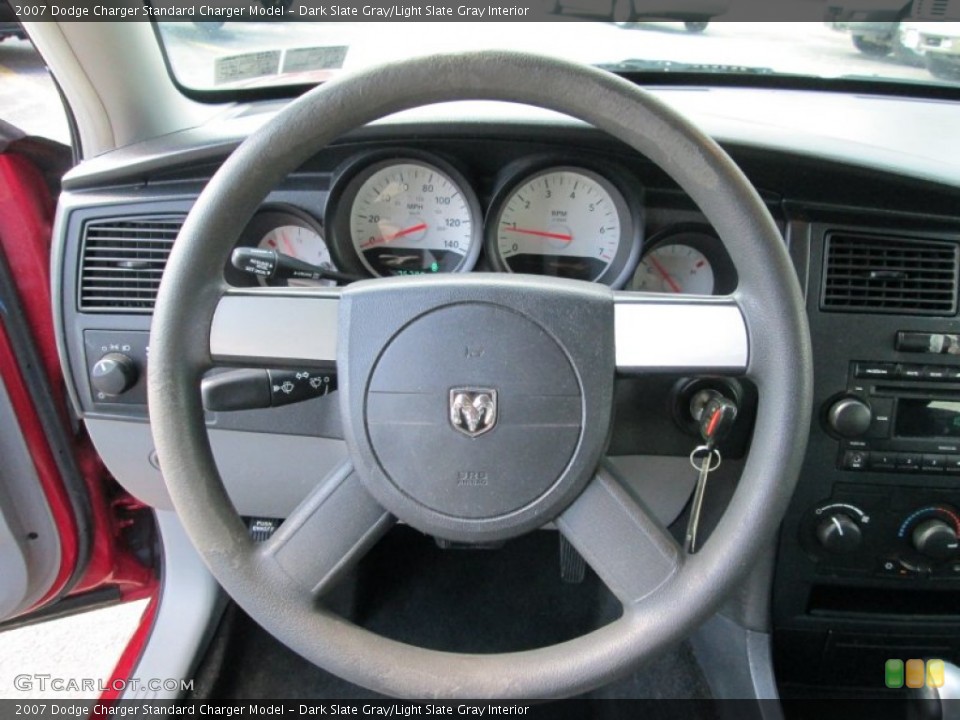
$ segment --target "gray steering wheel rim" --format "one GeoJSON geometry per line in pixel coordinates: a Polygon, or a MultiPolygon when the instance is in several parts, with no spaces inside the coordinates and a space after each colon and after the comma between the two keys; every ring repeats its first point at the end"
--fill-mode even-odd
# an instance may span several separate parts
{"type": "Polygon", "coordinates": [[[749,570],[760,551],[772,541],[792,493],[804,454],[812,400],[811,349],[802,293],[782,239],[762,200],[736,165],[716,143],[654,97],[612,74],[559,60],[508,52],[478,52],[426,57],[371,69],[327,83],[302,96],[240,145],[204,189],[184,225],[165,272],[153,317],[149,374],[149,400],[152,429],[166,484],[186,531],[223,588],[265,628],[305,658],[352,682],[395,696],[531,698],[579,694],[615,678],[687,634],[711,614],[749,570]],[[723,239],[741,278],[735,297],[746,321],[750,352],[747,374],[757,385],[761,395],[752,447],[736,492],[705,548],[686,559],[670,581],[610,625],[558,645],[515,653],[471,655],[426,650],[377,636],[315,605],[286,574],[262,560],[223,488],[208,441],[199,391],[200,374],[210,366],[210,326],[223,286],[221,270],[243,228],[270,190],[305,160],[345,132],[392,113],[427,104],[458,100],[503,100],[553,109],[589,123],[632,146],[662,168],[693,198],[723,239]]]}

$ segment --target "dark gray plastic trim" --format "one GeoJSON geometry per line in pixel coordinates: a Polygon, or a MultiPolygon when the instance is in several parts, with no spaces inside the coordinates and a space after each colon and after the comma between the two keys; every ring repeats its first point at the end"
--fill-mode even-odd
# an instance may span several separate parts
{"type": "MultiPolygon", "coordinates": [[[[147,642],[130,677],[139,678],[189,679],[226,605],[226,597],[190,542],[177,516],[168,510],[155,513],[162,545],[163,561],[159,605],[147,642]]],[[[159,683],[159,690],[142,683],[128,683],[121,697],[125,701],[174,700],[182,696],[173,683],[159,683]]]]}
{"type": "MultiPolygon", "coordinates": [[[[319,481],[348,458],[344,441],[300,435],[237,431],[211,428],[208,435],[232,503],[243,516],[285,518],[306,498],[319,481]]],[[[173,509],[163,476],[155,464],[154,441],[148,424],[134,421],[88,418],[86,424],[92,440],[111,474],[136,498],[159,509],[173,509]]]]}
{"type": "MultiPolygon", "coordinates": [[[[694,652],[714,697],[719,700],[778,700],[779,696],[775,681],[772,657],[772,639],[770,634],[748,630],[721,614],[717,614],[701,626],[691,639],[694,652]]],[[[783,715],[778,702],[764,702],[753,705],[754,715],[747,716],[747,720],[782,720],[783,715]]],[[[737,705],[737,713],[744,713],[748,706],[737,705]]]]}
{"type": "Polygon", "coordinates": [[[607,586],[623,603],[627,612],[632,612],[636,604],[659,589],[680,569],[683,557],[680,547],[664,528],[626,490],[608,468],[603,468],[573,504],[556,521],[557,527],[598,574],[607,586]]]}
{"type": "Polygon", "coordinates": [[[309,592],[320,595],[331,586],[393,526],[394,520],[365,489],[350,464],[344,464],[323,481],[293,512],[264,546],[263,553],[273,559],[292,579],[303,584],[309,592]]]}

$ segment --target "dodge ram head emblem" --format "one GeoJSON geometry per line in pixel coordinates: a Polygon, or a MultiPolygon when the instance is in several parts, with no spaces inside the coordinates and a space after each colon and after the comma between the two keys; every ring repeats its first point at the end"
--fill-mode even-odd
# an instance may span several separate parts
{"type": "Polygon", "coordinates": [[[454,429],[470,437],[477,437],[493,429],[497,420],[497,391],[492,389],[468,388],[455,388],[450,391],[449,407],[450,411],[450,421],[454,429]]]}

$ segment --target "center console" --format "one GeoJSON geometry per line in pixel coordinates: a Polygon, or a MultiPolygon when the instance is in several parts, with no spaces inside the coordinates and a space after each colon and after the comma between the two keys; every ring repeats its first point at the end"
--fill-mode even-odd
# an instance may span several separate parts
{"type": "Polygon", "coordinates": [[[803,228],[810,247],[808,309],[815,352],[815,412],[804,469],[781,534],[773,600],[775,665],[782,695],[798,697],[844,689],[859,697],[890,694],[883,677],[887,659],[937,658],[956,662],[960,653],[960,325],[957,320],[958,228],[945,222],[938,233],[889,217],[882,228],[866,230],[813,222],[803,228]]]}

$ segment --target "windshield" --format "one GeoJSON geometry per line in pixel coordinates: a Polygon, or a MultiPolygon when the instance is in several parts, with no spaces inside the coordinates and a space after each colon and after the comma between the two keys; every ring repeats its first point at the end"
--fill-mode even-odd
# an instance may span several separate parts
{"type": "MultiPolygon", "coordinates": [[[[180,84],[192,90],[231,90],[322,82],[345,70],[432,52],[501,48],[529,51],[597,65],[620,72],[765,75],[788,75],[830,79],[878,80],[925,84],[956,84],[960,79],[960,22],[851,21],[847,18],[865,16],[839,6],[826,8],[824,22],[743,22],[716,20],[709,14],[723,9],[721,0],[669,0],[670,7],[697,7],[697,20],[549,22],[416,22],[400,16],[404,11],[414,13],[434,6],[389,6],[398,16],[387,22],[236,21],[207,16],[205,21],[156,22],[172,70],[180,84]]],[[[587,3],[593,0],[541,0],[570,16],[563,3],[587,3]]],[[[389,8],[362,4],[351,6],[358,12],[389,8]]],[[[291,5],[286,12],[308,12],[313,7],[291,5]]],[[[612,0],[613,9],[629,0],[612,0]]],[[[494,10],[502,6],[488,6],[477,10],[494,10]]]]}

